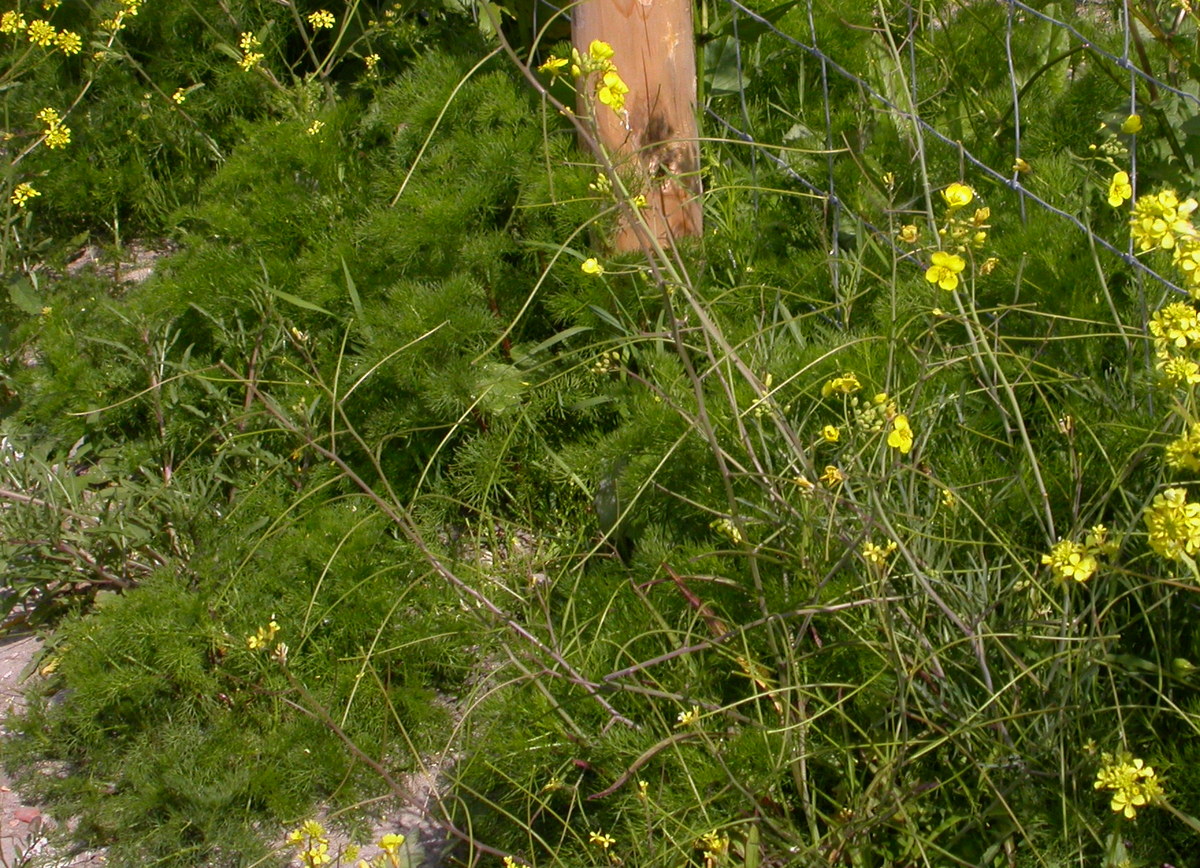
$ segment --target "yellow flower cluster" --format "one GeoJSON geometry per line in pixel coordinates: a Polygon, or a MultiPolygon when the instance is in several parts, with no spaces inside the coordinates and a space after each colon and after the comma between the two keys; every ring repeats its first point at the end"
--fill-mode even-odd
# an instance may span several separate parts
{"type": "MultiPolygon", "coordinates": [[[[854,421],[855,427],[862,431],[872,433],[881,431],[890,423],[896,421],[898,412],[896,404],[886,392],[876,393],[870,400],[860,400],[857,396],[850,399],[849,408],[854,414],[854,421]]],[[[901,428],[907,427],[907,417],[904,422],[900,423],[901,428]]]]}
{"type": "Polygon", "coordinates": [[[701,836],[696,845],[697,849],[702,850],[705,862],[705,868],[712,868],[723,863],[729,855],[730,847],[730,837],[726,834],[721,834],[714,830],[701,836]]]}
{"type": "Polygon", "coordinates": [[[41,195],[31,184],[24,182],[16,185],[10,198],[10,202],[20,208],[24,208],[27,202],[31,199],[41,195]]]}
{"type": "Polygon", "coordinates": [[[60,31],[44,19],[36,19],[27,23],[24,17],[16,11],[9,11],[0,15],[0,33],[13,34],[24,32],[29,42],[40,47],[56,47],[67,55],[78,54],[82,48],[82,41],[79,35],[69,30],[60,31]]]}
{"type": "Polygon", "coordinates": [[[124,20],[129,17],[133,17],[137,15],[144,0],[124,0],[122,7],[113,18],[101,22],[101,28],[115,33],[124,29],[126,25],[124,20]]]}
{"type": "Polygon", "coordinates": [[[1190,198],[1181,202],[1175,190],[1167,189],[1152,195],[1141,196],[1136,200],[1130,222],[1132,237],[1139,251],[1146,252],[1156,249],[1172,250],[1179,239],[1195,237],[1197,233],[1191,222],[1191,215],[1197,208],[1197,200],[1190,198]]]}
{"type": "Polygon", "coordinates": [[[1192,423],[1186,433],[1175,440],[1166,447],[1165,459],[1168,466],[1174,469],[1191,471],[1195,472],[1200,471],[1200,423],[1192,423]]]}
{"type": "Polygon", "coordinates": [[[591,831],[589,835],[589,842],[599,847],[606,851],[611,845],[615,843],[615,838],[601,832],[595,831],[591,831]]]}
{"type": "Polygon", "coordinates": [[[326,10],[319,10],[312,13],[307,17],[310,24],[314,29],[331,29],[335,26],[336,20],[333,14],[326,10]]]}
{"type": "Polygon", "coordinates": [[[265,648],[273,642],[279,630],[279,625],[273,618],[267,626],[258,628],[255,634],[248,636],[246,641],[248,648],[252,651],[260,650],[265,648]]]}
{"type": "Polygon", "coordinates": [[[581,270],[586,274],[592,276],[601,276],[604,272],[604,266],[594,257],[585,260],[581,265],[581,270]]]}
{"type": "Polygon", "coordinates": [[[586,55],[581,55],[577,49],[572,49],[571,60],[551,55],[537,70],[557,78],[569,65],[571,77],[578,78],[594,75],[595,92],[597,100],[618,114],[622,112],[629,89],[619,74],[613,61],[614,51],[609,43],[599,40],[593,40],[586,55]]]}
{"type": "Polygon", "coordinates": [[[1188,502],[1186,489],[1181,488],[1170,488],[1155,496],[1144,517],[1148,532],[1148,540],[1152,549],[1164,558],[1179,559],[1185,555],[1193,557],[1200,548],[1200,503],[1188,502]]]}
{"type": "Polygon", "coordinates": [[[43,47],[47,47],[53,43],[57,34],[56,29],[46,21],[41,19],[36,19],[29,23],[27,30],[27,37],[30,43],[43,47]]]}
{"type": "Polygon", "coordinates": [[[62,51],[64,55],[71,55],[80,54],[82,47],[82,41],[80,36],[72,31],[63,30],[58,32],[55,38],[55,45],[62,51]]]}
{"type": "Polygon", "coordinates": [[[1103,525],[1095,525],[1081,544],[1070,540],[1063,540],[1052,547],[1049,553],[1042,556],[1041,563],[1049,567],[1054,578],[1061,582],[1069,582],[1084,583],[1094,575],[1099,567],[1098,557],[1112,555],[1116,550],[1117,546],[1110,538],[1108,529],[1103,525]]]}
{"type": "Polygon", "coordinates": [[[862,548],[861,553],[864,559],[869,563],[878,566],[884,565],[890,557],[898,548],[898,544],[894,541],[889,540],[885,546],[881,546],[871,541],[865,542],[862,548]]]}
{"type": "Polygon", "coordinates": [[[1200,365],[1189,356],[1190,352],[1200,349],[1200,312],[1187,303],[1173,301],[1154,313],[1149,321],[1149,330],[1154,339],[1155,350],[1158,360],[1157,365],[1171,385],[1184,386],[1200,383],[1200,365]]]}
{"type": "Polygon", "coordinates": [[[1153,768],[1145,765],[1143,759],[1135,759],[1127,754],[1114,755],[1102,753],[1102,765],[1097,774],[1093,788],[1097,790],[1107,790],[1113,793],[1110,804],[1112,810],[1128,819],[1135,819],[1138,808],[1154,803],[1162,797],[1163,791],[1153,768]]]}
{"type": "Polygon", "coordinates": [[[27,23],[23,17],[17,11],[8,11],[0,15],[0,33],[7,34],[14,34],[22,31],[27,28],[27,23]]]}
{"type": "Polygon", "coordinates": [[[287,842],[295,848],[302,864],[306,868],[317,868],[332,862],[332,857],[329,852],[329,840],[325,829],[318,821],[309,819],[288,834],[287,842]]]}
{"type": "Polygon", "coordinates": [[[47,107],[39,111],[36,117],[46,125],[43,134],[46,146],[51,149],[64,147],[71,142],[71,129],[64,125],[60,116],[55,109],[47,107]]]}
{"type": "Polygon", "coordinates": [[[728,518],[720,518],[710,523],[710,527],[719,534],[725,537],[733,544],[740,544],[744,538],[742,533],[736,524],[728,518]]]}
{"type": "MultiPolygon", "coordinates": [[[[955,181],[942,190],[942,198],[946,205],[945,224],[937,231],[943,243],[950,245],[959,253],[965,252],[968,247],[979,248],[986,242],[990,216],[990,209],[986,207],[977,208],[969,218],[961,215],[962,210],[975,199],[975,191],[968,185],[955,181]]],[[[907,240],[904,236],[906,229],[915,239],[915,227],[902,227],[902,240],[907,240]]],[[[927,273],[927,279],[936,284],[940,281],[930,278],[927,273]]],[[[935,265],[939,264],[935,253],[934,261],[935,265]]],[[[956,257],[960,264],[962,258],[956,257]]],[[[961,266],[955,273],[962,270],[961,266]]],[[[942,286],[949,290],[951,287],[942,286]]]]}
{"type": "Polygon", "coordinates": [[[239,41],[239,47],[244,54],[238,64],[244,71],[248,71],[256,67],[264,58],[263,54],[254,50],[261,46],[260,40],[251,32],[243,32],[239,41]]]}
{"type": "Polygon", "coordinates": [[[381,57],[376,53],[372,53],[367,55],[363,58],[368,74],[374,75],[377,71],[377,67],[381,57]]]}
{"type": "Polygon", "coordinates": [[[1177,350],[1192,349],[1200,346],[1200,314],[1191,306],[1182,302],[1172,302],[1153,314],[1149,326],[1151,332],[1155,339],[1156,352],[1162,354],[1173,349],[1177,350]]]}

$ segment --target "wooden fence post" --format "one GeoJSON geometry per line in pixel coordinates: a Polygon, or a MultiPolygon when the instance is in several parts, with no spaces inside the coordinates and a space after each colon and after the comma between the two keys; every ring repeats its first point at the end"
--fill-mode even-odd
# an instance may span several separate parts
{"type": "MultiPolygon", "coordinates": [[[[641,212],[658,242],[668,247],[681,237],[701,235],[703,231],[696,100],[696,69],[691,0],[582,0],[573,13],[573,44],[585,57],[593,39],[612,45],[615,68],[629,89],[622,113],[596,103],[593,91],[580,94],[596,117],[600,141],[621,172],[635,179],[631,193],[644,195],[648,204],[641,212]]],[[[642,246],[635,228],[623,220],[614,240],[615,250],[633,250],[642,246]]]]}

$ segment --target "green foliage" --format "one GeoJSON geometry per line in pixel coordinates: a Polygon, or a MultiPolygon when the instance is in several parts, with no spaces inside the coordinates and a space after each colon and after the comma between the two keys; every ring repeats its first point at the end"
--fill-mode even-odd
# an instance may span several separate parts
{"type": "MultiPolygon", "coordinates": [[[[608,255],[603,244],[622,206],[605,171],[579,155],[573,133],[461,13],[365,3],[337,4],[335,29],[314,28],[315,4],[239,3],[58,8],[54,26],[112,36],[103,58],[49,54],[3,95],[10,118],[73,104],[69,147],[35,146],[6,173],[3,511],[5,609],[19,620],[57,619],[43,689],[7,750],[10,763],[58,762],[67,776],[25,775],[119,865],[269,860],[282,831],[321,807],[361,824],[366,800],[405,797],[404,774],[440,766],[445,795],[431,812],[462,861],[539,865],[910,864],[1185,864],[1200,813],[1190,754],[1198,717],[1194,550],[1168,561],[1144,520],[1167,485],[1186,490],[1192,469],[1164,465],[1161,448],[1193,424],[1192,386],[1166,383],[1145,323],[1165,293],[1153,275],[1101,249],[1125,246],[1129,206],[1108,204],[1110,180],[1136,147],[1143,177],[1195,192],[1191,108],[1170,90],[1147,102],[1142,132],[1123,129],[1132,111],[1125,74],[1042,17],[991,5],[787,4],[762,9],[763,21],[713,6],[702,10],[707,237],[676,252],[608,255]],[[1107,755],[1126,752],[1153,766],[1165,792],[1127,821],[1093,785],[1107,755]],[[141,284],[70,265],[84,239],[103,239],[106,261],[161,233],[180,246],[141,284]],[[18,206],[11,198],[23,181],[42,193],[18,206]],[[735,144],[723,118],[761,146],[735,144]]],[[[1147,7],[1139,61],[1155,76],[1191,61],[1192,43],[1153,26],[1147,7]]],[[[1115,25],[1081,14],[1070,23],[1103,51],[1121,53],[1115,25]]],[[[1180,284],[1191,280],[1165,252],[1143,259],[1180,284]]]]}

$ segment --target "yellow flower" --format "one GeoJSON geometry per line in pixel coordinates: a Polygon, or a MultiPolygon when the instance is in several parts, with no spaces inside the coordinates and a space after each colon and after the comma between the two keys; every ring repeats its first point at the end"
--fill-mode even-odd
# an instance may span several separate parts
{"type": "Polygon", "coordinates": [[[818,478],[828,486],[832,488],[846,480],[844,474],[835,465],[827,465],[824,470],[823,474],[818,478]]]}
{"type": "Polygon", "coordinates": [[[1179,239],[1174,249],[1172,262],[1183,274],[1184,282],[1193,298],[1200,298],[1200,237],[1194,236],[1184,236],[1179,239]]]}
{"type": "Polygon", "coordinates": [[[847,372],[842,375],[834,378],[826,382],[822,388],[822,397],[828,397],[834,393],[844,394],[848,395],[861,389],[861,385],[855,373],[851,372],[847,372]]]}
{"type": "Polygon", "coordinates": [[[912,244],[917,242],[919,237],[919,228],[913,224],[907,224],[900,227],[898,234],[898,239],[906,243],[912,244]]]}
{"type": "Polygon", "coordinates": [[[932,264],[925,274],[925,279],[947,291],[954,291],[959,285],[958,274],[964,270],[965,262],[960,256],[942,251],[935,251],[932,257],[932,264]]]}
{"type": "Polygon", "coordinates": [[[15,205],[19,208],[24,208],[28,200],[41,195],[42,194],[28,183],[24,182],[17,185],[14,189],[10,199],[11,203],[15,205]]]}
{"type": "Polygon", "coordinates": [[[80,53],[82,48],[82,42],[80,36],[72,31],[62,30],[55,36],[55,43],[64,55],[74,55],[80,53]]]}
{"type": "Polygon", "coordinates": [[[629,89],[615,70],[609,70],[603,74],[597,89],[597,99],[603,104],[610,107],[614,112],[619,112],[623,109],[625,101],[625,94],[629,93],[629,89]]]}
{"type": "Polygon", "coordinates": [[[589,842],[605,850],[615,843],[615,839],[609,835],[596,831],[591,831],[589,835],[589,842]]]}
{"type": "Polygon", "coordinates": [[[1025,174],[1033,170],[1029,163],[1022,158],[1018,157],[1017,156],[1011,169],[1018,174],[1025,174]]]}
{"type": "Polygon", "coordinates": [[[1139,133],[1143,128],[1143,123],[1139,114],[1130,114],[1121,125],[1121,129],[1122,133],[1131,135],[1139,133]]]}
{"type": "Polygon", "coordinates": [[[4,13],[0,18],[0,33],[13,34],[26,29],[27,24],[24,18],[16,11],[9,11],[4,13]]]}
{"type": "Polygon", "coordinates": [[[261,45],[261,43],[253,32],[243,32],[239,41],[239,47],[244,52],[249,52],[261,45]]]}
{"type": "Polygon", "coordinates": [[[389,833],[382,836],[378,843],[378,845],[393,861],[398,854],[400,848],[405,843],[406,839],[405,835],[389,833]]]}
{"type": "Polygon", "coordinates": [[[911,451],[914,440],[914,435],[906,415],[900,414],[893,419],[893,428],[887,438],[887,445],[896,449],[902,454],[907,454],[911,451]]]}
{"type": "Polygon", "coordinates": [[[1132,197],[1132,188],[1129,175],[1124,171],[1119,171],[1115,173],[1110,182],[1108,190],[1108,203],[1113,207],[1119,207],[1126,201],[1132,197]]]}
{"type": "Polygon", "coordinates": [[[596,258],[587,258],[581,265],[581,270],[586,274],[594,276],[602,275],[605,272],[603,267],[596,258]]]}
{"type": "MultiPolygon", "coordinates": [[[[305,820],[299,828],[302,833],[311,838],[319,840],[325,840],[326,832],[325,828],[317,821],[313,819],[305,820]]],[[[277,627],[273,620],[270,625],[277,627]]]]}
{"type": "Polygon", "coordinates": [[[678,714],[677,719],[676,728],[681,728],[691,726],[697,723],[700,718],[700,710],[698,706],[693,705],[691,708],[678,714]]]}
{"type": "Polygon", "coordinates": [[[886,546],[880,546],[868,540],[863,546],[862,551],[862,555],[869,563],[880,566],[886,563],[887,559],[895,552],[899,545],[894,541],[889,541],[886,546]]]}
{"type": "Polygon", "coordinates": [[[1196,237],[1196,231],[1191,222],[1191,215],[1198,206],[1197,200],[1190,198],[1181,202],[1173,189],[1165,189],[1153,195],[1140,196],[1135,202],[1130,220],[1131,234],[1139,250],[1145,252],[1155,248],[1172,249],[1180,237],[1196,237]]]}
{"type": "Polygon", "coordinates": [[[306,129],[306,134],[312,136],[316,136],[325,125],[323,121],[318,120],[314,120],[310,127],[306,129]]]}
{"type": "Polygon", "coordinates": [[[996,257],[989,257],[980,265],[979,272],[981,275],[986,276],[992,273],[998,265],[1000,260],[996,257]]]}
{"type": "Polygon", "coordinates": [[[368,72],[374,73],[380,60],[380,56],[375,53],[364,56],[364,62],[368,72]]]}
{"type": "Polygon", "coordinates": [[[50,149],[55,149],[64,147],[71,142],[71,132],[70,128],[65,126],[60,123],[56,123],[48,128],[45,132],[45,140],[46,146],[50,149]]]}
{"type": "Polygon", "coordinates": [[[546,73],[555,76],[559,75],[569,62],[566,58],[561,58],[551,54],[544,63],[537,68],[539,72],[546,73]]]}
{"type": "Polygon", "coordinates": [[[28,25],[27,35],[29,42],[39,46],[45,47],[50,45],[54,40],[57,34],[56,29],[46,21],[39,19],[35,19],[28,25]]]}
{"type": "Polygon", "coordinates": [[[1063,540],[1053,546],[1049,554],[1043,555],[1041,561],[1043,565],[1049,566],[1054,577],[1063,582],[1073,580],[1078,583],[1083,583],[1093,576],[1098,567],[1098,562],[1086,546],[1067,540],[1063,540]]]}
{"type": "Polygon", "coordinates": [[[1155,338],[1155,350],[1161,354],[1166,354],[1172,350],[1194,349],[1200,346],[1200,313],[1190,305],[1182,302],[1171,302],[1152,314],[1148,329],[1155,338]]]}
{"type": "Polygon", "coordinates": [[[249,71],[257,66],[264,58],[263,53],[253,52],[247,52],[239,62],[239,66],[245,71],[249,71]]]}
{"type": "Polygon", "coordinates": [[[1165,460],[1168,466],[1174,469],[1185,470],[1195,472],[1200,471],[1200,423],[1192,423],[1187,432],[1168,445],[1165,452],[1165,460]]]}
{"type": "Polygon", "coordinates": [[[943,199],[951,211],[956,211],[964,207],[972,201],[974,197],[974,191],[970,186],[957,182],[953,182],[944,189],[941,194],[943,199]]]}
{"type": "Polygon", "coordinates": [[[1144,515],[1150,547],[1162,557],[1170,559],[1180,559],[1183,555],[1194,556],[1200,549],[1200,503],[1188,503],[1186,490],[1181,488],[1170,488],[1157,495],[1144,515]]]}
{"type": "Polygon", "coordinates": [[[172,96],[173,101],[178,104],[182,104],[187,98],[187,92],[185,88],[177,88],[177,89],[172,96]]]}
{"type": "Polygon", "coordinates": [[[311,26],[315,29],[333,29],[336,20],[333,14],[325,10],[319,10],[310,14],[307,18],[311,26]]]}
{"type": "Polygon", "coordinates": [[[589,50],[589,54],[592,60],[601,63],[611,59],[614,55],[614,51],[612,47],[609,43],[599,40],[594,40],[590,43],[589,50]]]}
{"type": "Polygon", "coordinates": [[[840,431],[835,425],[825,425],[822,430],[822,437],[828,444],[837,443],[840,438],[840,431]]]}
{"type": "Polygon", "coordinates": [[[1176,386],[1188,386],[1200,384],[1200,365],[1189,359],[1177,357],[1173,357],[1159,362],[1157,366],[1169,383],[1176,386]]]}

